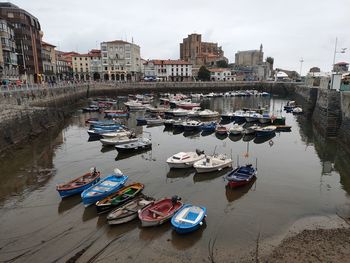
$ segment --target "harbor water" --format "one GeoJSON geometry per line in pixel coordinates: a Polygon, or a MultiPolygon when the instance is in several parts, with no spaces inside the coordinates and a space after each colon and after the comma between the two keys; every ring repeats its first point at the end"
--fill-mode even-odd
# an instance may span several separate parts
{"type": "Polygon", "coordinates": [[[350,174],[350,156],[337,142],[325,139],[313,128],[306,115],[295,115],[281,111],[288,100],[278,97],[223,97],[208,99],[202,102],[202,107],[222,112],[266,106],[277,115],[286,116],[286,124],[292,126],[291,132],[279,132],[267,138],[220,136],[198,132],[176,131],[159,126],[136,126],[136,118],[142,116],[145,112],[134,112],[122,121],[139,135],[152,138],[152,149],[134,154],[120,154],[113,148],[103,148],[99,140],[89,140],[85,120],[92,117],[103,119],[103,114],[77,112],[65,123],[30,143],[23,145],[0,163],[0,261],[27,262],[64,262],[68,260],[80,262],[189,262],[228,262],[246,259],[255,248],[257,237],[262,242],[283,234],[296,220],[316,216],[328,216],[349,212],[350,174]],[[123,225],[109,226],[104,215],[97,215],[95,207],[84,207],[79,195],[61,200],[56,190],[56,185],[73,179],[89,171],[94,166],[105,176],[111,173],[116,167],[129,177],[129,182],[140,182],[145,185],[144,194],[158,199],[175,195],[181,197],[183,202],[204,206],[208,209],[206,223],[196,232],[186,235],[180,235],[173,231],[169,222],[154,228],[141,228],[140,222],[136,220],[123,225]],[[251,163],[259,169],[256,180],[245,187],[234,189],[227,188],[224,176],[230,169],[198,175],[193,169],[170,170],[165,159],[178,152],[204,150],[206,154],[222,153],[232,157],[233,165],[251,163]]]}

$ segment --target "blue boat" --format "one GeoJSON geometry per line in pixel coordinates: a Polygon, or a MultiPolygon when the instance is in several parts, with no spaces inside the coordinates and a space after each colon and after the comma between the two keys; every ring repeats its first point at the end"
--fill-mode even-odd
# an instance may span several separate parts
{"type": "Polygon", "coordinates": [[[128,176],[122,174],[122,173],[119,169],[115,169],[113,174],[106,177],[99,182],[87,189],[82,192],[81,195],[83,202],[84,206],[86,207],[92,204],[94,204],[98,201],[104,198],[123,187],[126,182],[128,178],[128,176]]]}
{"type": "Polygon", "coordinates": [[[106,126],[110,125],[114,125],[115,123],[115,121],[109,120],[101,120],[103,121],[95,120],[91,120],[93,121],[88,121],[88,123],[92,126],[96,126],[94,125],[99,126],[106,125],[106,126]]]}
{"type": "Polygon", "coordinates": [[[257,174],[257,170],[250,164],[248,164],[244,166],[240,166],[236,168],[225,176],[225,177],[228,181],[228,186],[232,188],[238,187],[241,186],[248,184],[254,179],[257,174]]]}
{"type": "Polygon", "coordinates": [[[85,174],[81,176],[66,183],[62,184],[56,186],[56,189],[59,193],[61,197],[62,198],[82,193],[85,189],[87,189],[98,182],[100,179],[100,172],[95,170],[97,169],[96,168],[92,168],[91,172],[85,174]]]}
{"type": "Polygon", "coordinates": [[[206,208],[201,206],[195,206],[191,204],[186,204],[172,217],[171,222],[173,229],[178,233],[183,234],[192,232],[198,229],[202,224],[203,226],[203,221],[206,216],[206,208]]]}
{"type": "Polygon", "coordinates": [[[146,125],[147,123],[147,119],[143,117],[137,117],[136,119],[137,123],[137,127],[138,126],[146,125]]]}
{"type": "Polygon", "coordinates": [[[107,130],[116,129],[122,126],[121,124],[113,124],[109,125],[90,125],[90,129],[105,129],[107,130]]]}
{"type": "Polygon", "coordinates": [[[95,128],[87,131],[89,135],[89,136],[94,137],[94,136],[99,137],[103,136],[101,135],[105,133],[113,132],[117,131],[123,128],[122,126],[121,126],[117,128],[107,129],[95,128]]]}
{"type": "Polygon", "coordinates": [[[202,128],[201,126],[202,130],[203,131],[207,131],[207,132],[211,131],[215,131],[215,130],[217,123],[215,122],[210,122],[208,123],[203,123],[202,128]]]}

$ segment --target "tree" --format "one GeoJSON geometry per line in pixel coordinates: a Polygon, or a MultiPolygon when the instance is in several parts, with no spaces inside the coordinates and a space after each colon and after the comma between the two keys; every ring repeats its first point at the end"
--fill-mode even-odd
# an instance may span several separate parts
{"type": "Polygon", "coordinates": [[[223,60],[218,61],[216,62],[217,66],[217,67],[222,68],[227,68],[228,66],[228,65],[227,61],[223,60]]]}
{"type": "Polygon", "coordinates": [[[198,79],[204,81],[209,81],[210,79],[210,72],[205,66],[201,66],[198,72],[198,79]]]}

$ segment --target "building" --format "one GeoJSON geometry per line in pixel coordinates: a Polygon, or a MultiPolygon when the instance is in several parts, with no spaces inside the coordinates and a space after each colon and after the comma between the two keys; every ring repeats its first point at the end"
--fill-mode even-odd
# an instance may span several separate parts
{"type": "Polygon", "coordinates": [[[216,43],[206,42],[202,42],[202,38],[201,34],[192,34],[185,38],[184,38],[182,43],[180,43],[180,59],[188,62],[192,64],[194,68],[198,71],[199,67],[204,65],[207,66],[215,66],[218,61],[224,60],[228,62],[227,58],[224,56],[224,52],[221,47],[216,43]]]}
{"type": "Polygon", "coordinates": [[[349,63],[345,62],[339,62],[335,64],[334,64],[333,68],[333,72],[339,72],[343,73],[344,72],[348,72],[349,68],[349,63]]]}
{"type": "Polygon", "coordinates": [[[56,80],[57,69],[56,60],[56,54],[55,50],[56,46],[53,45],[46,42],[42,41],[42,52],[43,72],[43,81],[48,82],[55,82],[56,80]]]}
{"type": "Polygon", "coordinates": [[[101,45],[102,71],[103,77],[104,80],[119,81],[136,81],[140,80],[141,76],[141,65],[140,48],[138,45],[121,40],[114,40],[116,41],[102,42],[101,45]]]}
{"type": "Polygon", "coordinates": [[[173,60],[167,59],[169,60],[151,60],[147,61],[144,65],[144,79],[147,80],[173,81],[188,81],[192,80],[192,64],[188,62],[181,60],[173,60]]]}
{"type": "Polygon", "coordinates": [[[43,69],[42,62],[41,39],[41,27],[38,19],[26,11],[13,4],[6,2],[2,2],[0,5],[0,16],[14,27],[14,32],[16,47],[16,52],[18,55],[18,59],[19,73],[22,79],[24,79],[29,82],[41,83],[41,76],[43,69]]]}
{"type": "Polygon", "coordinates": [[[91,78],[96,81],[100,80],[102,75],[102,67],[101,54],[101,50],[95,49],[93,49],[88,53],[90,57],[90,68],[91,78]]]}
{"type": "Polygon", "coordinates": [[[91,57],[90,58],[89,54],[76,54],[72,56],[73,74],[75,80],[90,80],[91,70],[91,65],[90,61],[91,57]]]}
{"type": "Polygon", "coordinates": [[[2,83],[6,83],[12,81],[18,80],[19,78],[18,66],[16,50],[16,46],[14,33],[13,26],[4,19],[0,19],[0,36],[1,40],[0,49],[0,76],[2,83]]]}
{"type": "Polygon", "coordinates": [[[234,81],[235,79],[235,77],[231,74],[231,70],[227,68],[211,68],[209,69],[210,73],[210,80],[215,81],[234,81]]]}
{"type": "Polygon", "coordinates": [[[263,63],[263,47],[261,43],[259,50],[255,50],[239,51],[235,54],[235,64],[239,66],[248,66],[252,67],[263,63]]]}
{"type": "Polygon", "coordinates": [[[67,53],[65,52],[64,52],[56,50],[56,72],[57,80],[60,81],[72,80],[73,78],[73,74],[71,66],[71,58],[68,58],[65,54],[67,53]]]}

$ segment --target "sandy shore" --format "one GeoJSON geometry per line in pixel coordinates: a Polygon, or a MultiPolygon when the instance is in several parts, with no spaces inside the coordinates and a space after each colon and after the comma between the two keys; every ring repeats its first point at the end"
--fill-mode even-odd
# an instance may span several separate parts
{"type": "Polygon", "coordinates": [[[312,217],[299,220],[292,226],[281,241],[282,236],[262,243],[257,256],[256,250],[252,255],[251,262],[347,262],[350,258],[350,218],[346,217],[335,216],[323,217],[312,217]]]}

